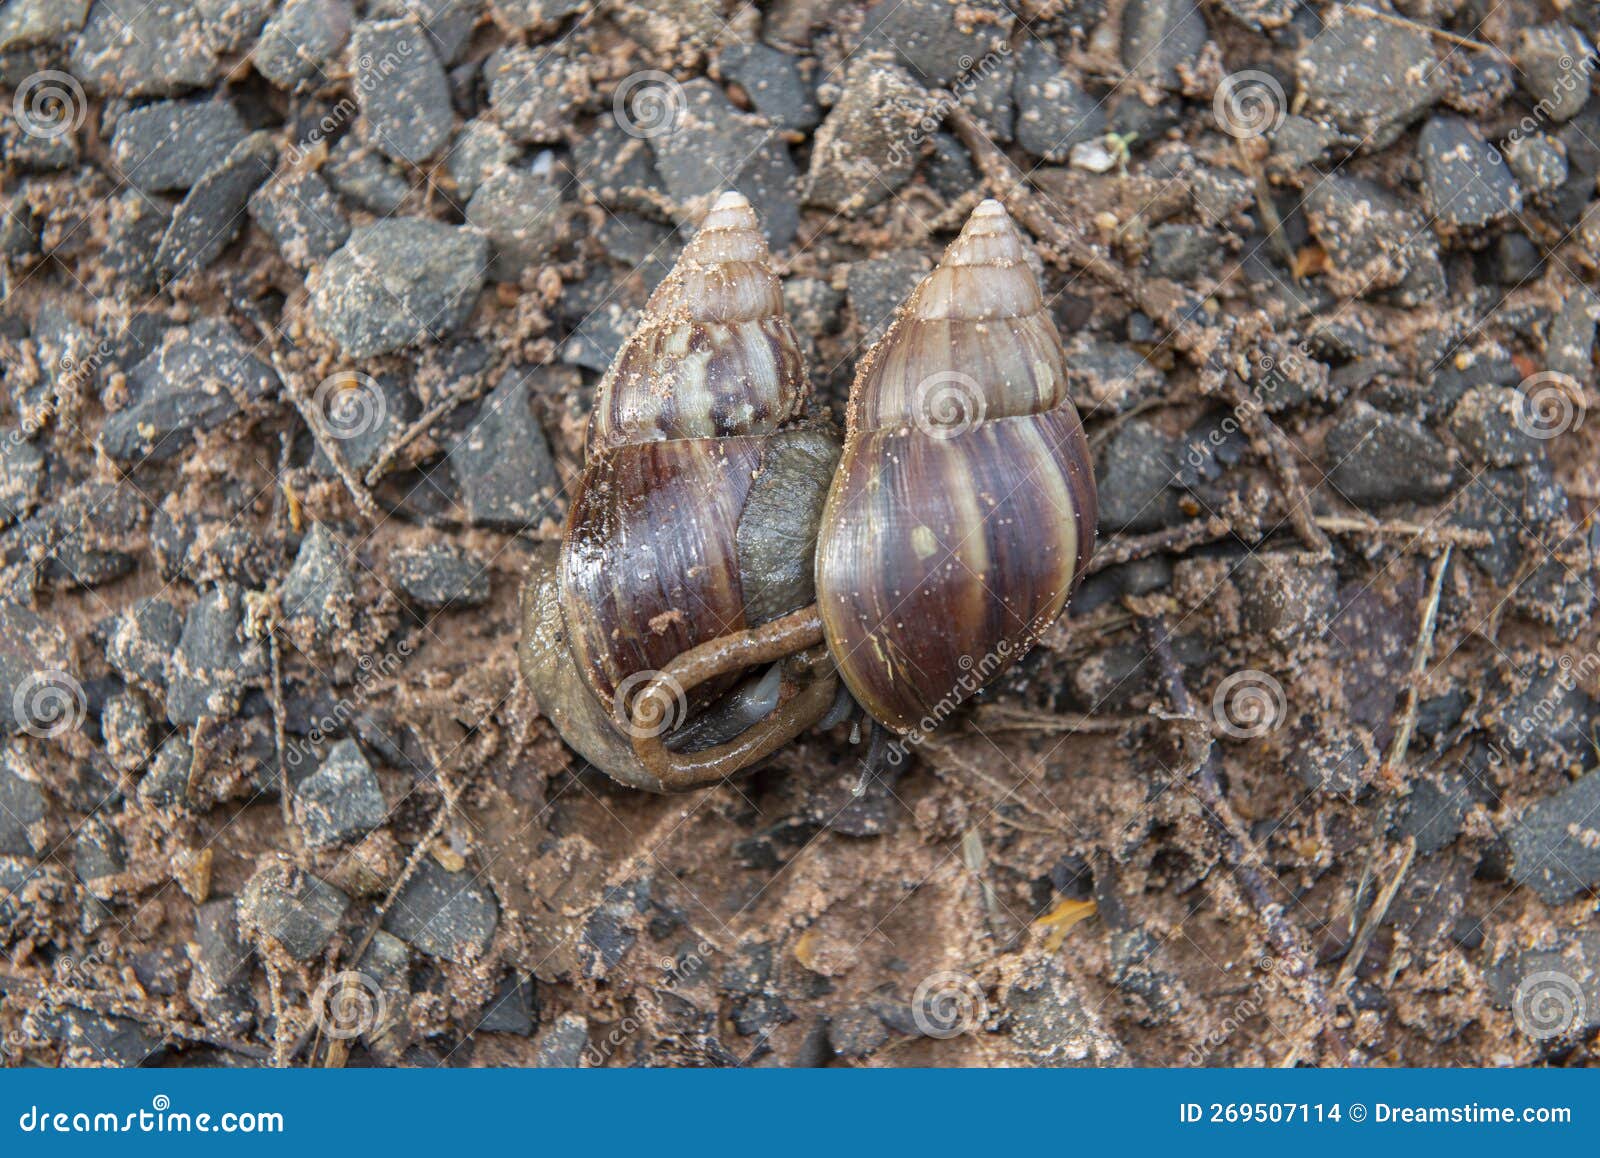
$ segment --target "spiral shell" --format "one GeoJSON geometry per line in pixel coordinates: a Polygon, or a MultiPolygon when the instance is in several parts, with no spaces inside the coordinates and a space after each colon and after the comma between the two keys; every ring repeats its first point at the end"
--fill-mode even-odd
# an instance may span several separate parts
{"type": "Polygon", "coordinates": [[[999,203],[989,199],[977,207],[937,268],[922,282],[859,369],[852,389],[844,453],[824,510],[816,558],[816,593],[829,649],[852,695],[873,717],[899,733],[931,729],[1028,649],[1063,609],[1092,552],[1097,507],[1093,473],[1081,424],[1067,393],[1062,345],[1029,265],[1024,241],[999,203]]]}
{"type": "MultiPolygon", "coordinates": [[[[797,422],[810,392],[798,341],[783,312],[783,298],[755,215],[743,195],[721,195],[673,270],[652,295],[642,321],[601,383],[589,432],[589,461],[572,503],[560,564],[560,591],[572,653],[596,697],[611,711],[617,693],[691,648],[801,608],[813,599],[811,564],[816,526],[839,449],[830,434],[797,422]]],[[[728,686],[726,679],[703,690],[702,701],[728,686]]]]}

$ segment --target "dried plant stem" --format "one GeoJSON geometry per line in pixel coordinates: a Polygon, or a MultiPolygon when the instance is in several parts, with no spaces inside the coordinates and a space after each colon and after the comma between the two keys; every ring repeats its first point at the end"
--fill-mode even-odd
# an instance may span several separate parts
{"type": "Polygon", "coordinates": [[[1458,46],[1485,52],[1497,51],[1492,45],[1392,13],[1373,8],[1366,3],[1346,3],[1346,8],[1383,22],[1421,32],[1458,46]]]}
{"type": "Polygon", "coordinates": [[[1432,652],[1443,582],[1452,555],[1452,546],[1446,545],[1436,561],[1428,593],[1422,604],[1419,632],[1415,646],[1402,708],[1380,775],[1392,787],[1398,787],[1415,724],[1420,695],[1420,684],[1432,652]]]}
{"type": "Polygon", "coordinates": [[[1282,963],[1280,971],[1298,982],[1319,1025],[1319,1034],[1335,1065],[1360,1064],[1335,1024],[1335,1009],[1299,929],[1288,917],[1283,903],[1274,897],[1263,857],[1252,836],[1223,793],[1217,775],[1216,756],[1209,726],[1200,716],[1190,696],[1172,648],[1169,629],[1159,617],[1143,621],[1163,689],[1174,719],[1183,723],[1185,744],[1192,767],[1188,780],[1222,840],[1223,854],[1244,894],[1261,921],[1268,940],[1282,963]]]}
{"type": "Polygon", "coordinates": [[[1417,849],[1415,837],[1407,837],[1396,869],[1369,911],[1335,979],[1334,992],[1343,992],[1353,979],[1372,941],[1388,912],[1415,859],[1417,849]]]}
{"type": "Polygon", "coordinates": [[[340,480],[363,515],[373,522],[381,521],[382,514],[369,492],[355,476],[346,462],[336,439],[332,437],[316,408],[300,386],[298,377],[281,357],[274,343],[271,349],[272,359],[292,403],[306,423],[319,447],[333,467],[340,480]]]}
{"type": "Polygon", "coordinates": [[[384,449],[362,480],[366,488],[373,488],[388,471],[398,454],[455,408],[481,391],[485,383],[484,374],[473,374],[457,383],[384,449]]]}

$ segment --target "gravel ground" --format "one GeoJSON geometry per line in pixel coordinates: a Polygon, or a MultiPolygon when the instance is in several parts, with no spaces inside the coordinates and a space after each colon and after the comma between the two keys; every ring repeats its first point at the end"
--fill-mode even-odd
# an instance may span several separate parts
{"type": "Polygon", "coordinates": [[[1591,100],[1596,9],[1523,0],[1378,4],[1168,0],[788,0],[736,7],[703,0],[7,0],[0,11],[0,1038],[11,1065],[1591,1065],[1600,1026],[1600,655],[1594,623],[1600,442],[1586,416],[1600,297],[1600,101],[1591,100]],[[516,672],[517,592],[530,558],[560,536],[596,384],[716,192],[746,194],[767,230],[820,405],[838,416],[857,362],[982,197],[999,196],[1032,239],[1098,469],[1098,556],[1068,615],[992,691],[897,763],[867,774],[851,725],[805,736],[744,779],[670,798],[617,786],[565,747],[516,672]]]}

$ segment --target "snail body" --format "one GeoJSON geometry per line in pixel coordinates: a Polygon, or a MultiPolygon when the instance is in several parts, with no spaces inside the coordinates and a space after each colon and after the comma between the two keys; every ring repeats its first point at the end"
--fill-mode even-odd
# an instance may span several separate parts
{"type": "Polygon", "coordinates": [[[654,789],[689,787],[755,761],[821,716],[835,697],[832,672],[792,673],[756,699],[767,714],[755,725],[722,702],[750,679],[738,662],[768,663],[812,644],[810,637],[773,629],[706,679],[677,681],[653,704],[649,724],[638,723],[639,695],[671,660],[730,635],[755,632],[812,603],[815,533],[840,448],[831,432],[804,419],[809,387],[799,343],[784,313],[782,293],[754,213],[743,195],[724,193],[645,307],[644,317],[600,383],[588,433],[588,462],[573,496],[558,559],[537,559],[524,595],[523,667],[530,684],[570,744],[616,779],[654,789]],[[720,721],[679,738],[682,752],[701,746],[696,760],[668,751],[671,739],[692,717],[720,721]]]}
{"type": "Polygon", "coordinates": [[[844,451],[821,518],[814,585],[828,650],[847,688],[866,712],[896,733],[929,730],[1023,654],[1063,609],[1091,556],[1097,511],[1094,478],[1081,422],[1067,394],[1062,347],[1019,234],[1003,207],[993,200],[979,204],[937,268],[925,278],[859,368],[849,399],[844,451]]]}

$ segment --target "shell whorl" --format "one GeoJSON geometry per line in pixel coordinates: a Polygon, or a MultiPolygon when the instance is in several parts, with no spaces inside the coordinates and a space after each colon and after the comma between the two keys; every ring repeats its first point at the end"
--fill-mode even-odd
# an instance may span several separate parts
{"type": "Polygon", "coordinates": [[[1095,485],[1083,428],[1066,391],[1062,346],[1027,259],[1026,244],[997,201],[980,204],[937,268],[923,280],[859,370],[851,395],[846,445],[823,515],[816,558],[816,591],[829,649],[852,695],[874,718],[900,733],[931,728],[1018,658],[1061,611],[1090,558],[1096,519],[1095,485]]]}
{"type": "Polygon", "coordinates": [[[939,407],[957,406],[956,419],[967,422],[1040,413],[1057,407],[1067,398],[1064,359],[1061,342],[1027,258],[1027,246],[1000,202],[988,199],[975,208],[957,239],[948,247],[938,267],[922,281],[859,369],[847,411],[850,434],[926,422],[940,426],[939,407]]]}
{"type": "Polygon", "coordinates": [[[730,191],[720,195],[670,272],[650,297],[641,320],[599,385],[589,436],[589,454],[626,444],[663,440],[770,433],[800,414],[807,400],[808,382],[799,342],[786,317],[781,287],[755,213],[744,195],[730,191]]]}

